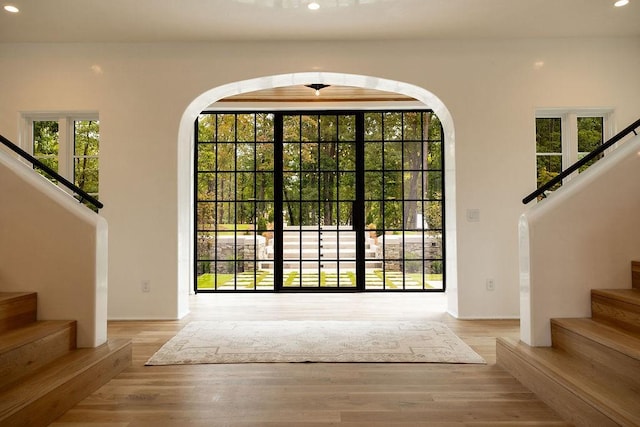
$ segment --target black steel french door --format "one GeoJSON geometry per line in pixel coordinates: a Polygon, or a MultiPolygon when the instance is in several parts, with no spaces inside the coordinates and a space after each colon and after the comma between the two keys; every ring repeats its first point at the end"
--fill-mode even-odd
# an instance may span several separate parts
{"type": "Polygon", "coordinates": [[[431,111],[317,111],[283,112],[203,112],[196,123],[195,258],[196,292],[229,291],[404,291],[444,290],[444,220],[443,139],[439,121],[431,111]]]}
{"type": "Polygon", "coordinates": [[[363,262],[358,262],[364,259],[363,170],[362,166],[363,152],[362,115],[353,113],[308,113],[280,113],[276,115],[276,128],[283,129],[282,133],[276,135],[276,158],[283,162],[277,169],[282,171],[276,179],[276,192],[282,196],[276,200],[276,211],[282,212],[275,224],[276,235],[280,237],[276,242],[276,264],[282,266],[281,277],[276,276],[276,283],[280,285],[278,290],[364,290],[363,262]]]}

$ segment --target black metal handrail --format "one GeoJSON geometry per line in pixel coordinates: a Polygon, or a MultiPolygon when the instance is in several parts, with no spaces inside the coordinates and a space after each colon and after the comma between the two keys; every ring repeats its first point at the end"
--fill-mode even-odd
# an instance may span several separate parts
{"type": "Polygon", "coordinates": [[[28,161],[34,166],[44,171],[74,193],[80,197],[78,199],[81,203],[86,201],[93,205],[97,209],[101,209],[104,205],[95,198],[56,172],[36,158],[19,147],[4,136],[0,135],[0,142],[8,148],[28,161]]]}
{"type": "Polygon", "coordinates": [[[545,197],[545,192],[547,191],[557,184],[561,183],[563,179],[567,177],[581,167],[600,155],[607,149],[631,133],[638,135],[636,130],[640,125],[640,118],[633,123],[581,159],[573,164],[536,190],[527,196],[522,200],[523,204],[527,204],[540,196],[545,197]]]}

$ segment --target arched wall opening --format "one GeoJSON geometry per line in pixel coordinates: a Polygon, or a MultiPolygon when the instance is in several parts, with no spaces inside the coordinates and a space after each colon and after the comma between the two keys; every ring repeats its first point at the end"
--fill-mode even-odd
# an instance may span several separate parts
{"type": "Polygon", "coordinates": [[[445,140],[445,190],[446,266],[448,311],[456,317],[458,313],[457,261],[455,159],[455,136],[453,119],[448,109],[440,99],[428,90],[411,84],[369,76],[324,72],[304,72],[269,76],[235,82],[216,87],[201,94],[188,105],[182,116],[178,131],[177,176],[178,257],[177,282],[177,312],[181,318],[189,312],[188,296],[193,288],[193,197],[194,151],[193,124],[200,113],[213,103],[230,96],[266,89],[315,83],[363,88],[396,93],[414,98],[435,112],[442,124],[445,140]]]}

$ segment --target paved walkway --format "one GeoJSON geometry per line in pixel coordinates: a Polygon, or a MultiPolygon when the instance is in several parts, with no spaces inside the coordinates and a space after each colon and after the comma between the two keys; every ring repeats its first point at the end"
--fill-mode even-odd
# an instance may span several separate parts
{"type": "MultiPolygon", "coordinates": [[[[297,271],[285,272],[284,287],[298,288],[327,287],[355,288],[355,272],[343,272],[339,274],[335,272],[305,273],[301,274],[297,271]]],[[[274,290],[274,274],[270,271],[258,271],[257,274],[250,272],[239,273],[222,284],[218,284],[218,290],[253,290],[257,278],[257,290],[274,290]]],[[[365,285],[368,290],[384,289],[383,282],[383,274],[380,269],[366,272],[365,285]]],[[[386,272],[386,289],[403,289],[403,272],[386,272]]],[[[404,279],[404,289],[422,289],[422,285],[414,275],[406,275],[404,279]]],[[[441,289],[442,281],[426,281],[425,288],[441,289]]]]}

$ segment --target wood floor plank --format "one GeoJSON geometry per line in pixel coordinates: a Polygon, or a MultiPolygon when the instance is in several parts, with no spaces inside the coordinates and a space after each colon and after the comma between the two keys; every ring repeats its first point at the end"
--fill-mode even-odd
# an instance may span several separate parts
{"type": "Polygon", "coordinates": [[[285,294],[223,294],[200,294],[191,298],[191,314],[184,319],[175,321],[127,321],[109,322],[109,338],[131,338],[133,342],[133,362],[131,366],[57,420],[51,427],[87,426],[91,427],[204,426],[368,426],[441,426],[445,427],[490,426],[566,426],[559,416],[495,363],[495,337],[505,336],[515,338],[519,337],[519,323],[514,320],[458,320],[445,313],[446,301],[443,294],[285,294]],[[146,360],[191,320],[279,320],[433,320],[445,323],[487,361],[487,365],[345,363],[295,363],[171,366],[144,367],[146,360]]]}

